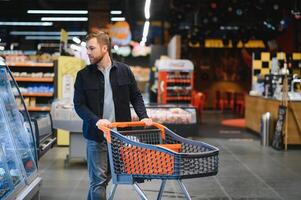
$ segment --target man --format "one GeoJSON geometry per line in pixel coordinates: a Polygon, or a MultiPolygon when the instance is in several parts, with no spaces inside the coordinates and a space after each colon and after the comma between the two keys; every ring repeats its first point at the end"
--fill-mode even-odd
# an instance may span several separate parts
{"type": "Polygon", "coordinates": [[[134,76],[127,65],[119,62],[112,61],[110,55],[110,38],[106,33],[102,32],[88,34],[86,38],[87,51],[91,64],[78,72],[75,83],[74,100],[74,106],[77,113],[83,120],[83,134],[87,141],[87,161],[90,183],[88,195],[88,200],[95,200],[106,199],[106,186],[110,179],[109,174],[109,166],[106,141],[98,127],[103,126],[111,127],[111,122],[131,121],[130,106],[131,102],[140,120],[145,122],[148,126],[152,124],[152,120],[148,118],[141,93],[138,89],[134,76]]]}

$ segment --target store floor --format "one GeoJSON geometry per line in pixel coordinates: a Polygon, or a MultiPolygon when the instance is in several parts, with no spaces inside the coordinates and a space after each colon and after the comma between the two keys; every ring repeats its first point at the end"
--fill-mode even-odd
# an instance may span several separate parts
{"type": "MultiPolygon", "coordinates": [[[[301,195],[300,191],[301,185],[301,162],[300,149],[291,149],[288,151],[276,151],[269,147],[261,147],[259,137],[241,128],[227,127],[219,125],[221,120],[227,118],[233,118],[237,117],[230,114],[224,114],[212,112],[205,112],[204,120],[198,137],[194,138],[216,146],[220,149],[219,172],[217,176],[184,180],[184,183],[193,199],[204,200],[224,200],[228,199],[239,200],[250,199],[255,200],[270,200],[274,199],[293,200],[301,200],[301,195]]],[[[69,148],[55,147],[42,157],[39,163],[40,174],[43,179],[43,184],[40,193],[41,200],[82,200],[86,199],[88,183],[88,177],[85,163],[79,160],[72,160],[69,167],[64,167],[64,160],[69,148]]],[[[163,199],[184,199],[176,182],[168,180],[163,199]]],[[[131,186],[119,186],[116,191],[115,200],[130,199],[139,199],[131,186]]],[[[140,185],[143,190],[149,199],[155,199],[160,185],[160,181],[152,181],[140,185]]]]}

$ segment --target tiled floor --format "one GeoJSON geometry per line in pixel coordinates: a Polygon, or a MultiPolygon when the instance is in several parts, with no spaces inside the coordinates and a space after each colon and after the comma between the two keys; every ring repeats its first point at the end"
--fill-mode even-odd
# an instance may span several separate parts
{"type": "MultiPolygon", "coordinates": [[[[219,125],[219,120],[227,116],[216,113],[208,112],[205,118],[207,119],[202,126],[199,136],[195,138],[216,146],[220,149],[219,162],[219,172],[217,176],[184,180],[184,183],[193,199],[204,200],[221,200],[225,199],[242,200],[270,200],[274,199],[291,200],[301,200],[301,149],[291,149],[287,152],[281,151],[276,151],[269,147],[262,147],[258,137],[242,129],[224,127],[219,125]]],[[[65,157],[68,152],[68,148],[56,147],[48,152],[40,161],[39,165],[40,169],[40,174],[43,179],[43,186],[40,192],[41,200],[81,200],[86,198],[88,183],[88,177],[85,162],[73,160],[68,168],[64,166],[64,161],[65,157]]],[[[182,194],[178,186],[175,181],[168,181],[164,192],[163,199],[184,199],[182,194]]],[[[116,192],[115,199],[139,199],[135,192],[131,186],[119,186],[116,192]]],[[[155,199],[160,185],[160,181],[151,181],[140,185],[146,195],[150,199],[155,199]]]]}

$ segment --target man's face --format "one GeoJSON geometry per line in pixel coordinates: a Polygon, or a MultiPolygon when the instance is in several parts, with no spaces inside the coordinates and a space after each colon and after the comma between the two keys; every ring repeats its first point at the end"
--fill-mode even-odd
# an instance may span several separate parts
{"type": "Polygon", "coordinates": [[[99,44],[96,38],[93,38],[87,41],[87,53],[90,60],[91,64],[95,64],[99,63],[102,59],[107,50],[106,47],[106,45],[103,45],[99,44]]]}

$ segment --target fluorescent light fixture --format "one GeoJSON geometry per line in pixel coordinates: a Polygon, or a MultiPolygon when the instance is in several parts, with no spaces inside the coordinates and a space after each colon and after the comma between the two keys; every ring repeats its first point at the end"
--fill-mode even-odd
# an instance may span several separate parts
{"type": "Polygon", "coordinates": [[[15,47],[19,46],[19,43],[11,43],[10,46],[10,50],[14,50],[14,46],[15,47]]]}
{"type": "Polygon", "coordinates": [[[81,42],[81,46],[86,47],[86,42],[81,42]]]}
{"type": "Polygon", "coordinates": [[[54,24],[51,22],[0,22],[0,25],[5,26],[51,26],[54,24]]]}
{"type": "Polygon", "coordinates": [[[88,11],[86,10],[28,10],[27,13],[30,14],[88,14],[88,11]]]}
{"type": "Polygon", "coordinates": [[[77,51],[80,51],[80,47],[74,44],[72,44],[71,43],[70,48],[77,51]]]}
{"type": "Polygon", "coordinates": [[[0,50],[2,51],[6,48],[4,46],[0,46],[0,50]]]}
{"type": "Polygon", "coordinates": [[[81,40],[77,37],[73,37],[72,39],[75,43],[80,44],[81,42],[81,40]]]}
{"type": "Polygon", "coordinates": [[[146,37],[143,37],[140,43],[140,46],[145,46],[146,41],[147,41],[146,37]]]}
{"type": "Polygon", "coordinates": [[[149,31],[149,27],[150,23],[149,21],[146,21],[144,25],[143,32],[143,37],[147,37],[149,31]]]}
{"type": "Polygon", "coordinates": [[[111,15],[116,14],[117,15],[122,14],[122,11],[118,10],[114,10],[110,11],[110,14],[113,14],[111,15]]]}
{"type": "MultiPolygon", "coordinates": [[[[60,40],[60,36],[26,36],[25,39],[28,40],[60,40]]],[[[73,38],[72,37],[68,37],[69,40],[73,38]]]]}
{"type": "MultiPolygon", "coordinates": [[[[61,34],[61,32],[50,32],[46,31],[48,32],[42,31],[12,31],[11,30],[10,35],[50,35],[48,36],[53,35],[60,36],[61,34]]],[[[80,31],[76,32],[68,32],[68,35],[77,36],[83,36],[87,34],[87,32],[85,31],[80,31]]]]}
{"type": "Polygon", "coordinates": [[[41,21],[88,21],[88,18],[86,17],[43,17],[42,16],[41,21]]]}
{"type": "Polygon", "coordinates": [[[113,17],[112,16],[111,21],[125,21],[125,17],[113,17]]]}
{"type": "Polygon", "coordinates": [[[146,0],[145,5],[144,11],[145,15],[145,18],[148,20],[150,17],[150,8],[151,0],[146,0]]]}

